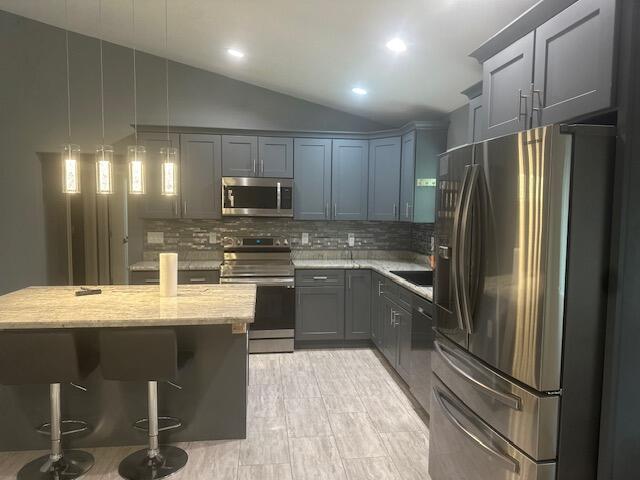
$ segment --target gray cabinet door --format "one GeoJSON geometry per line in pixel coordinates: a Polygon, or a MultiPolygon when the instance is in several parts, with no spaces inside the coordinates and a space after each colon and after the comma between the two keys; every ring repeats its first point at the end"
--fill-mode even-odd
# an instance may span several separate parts
{"type": "Polygon", "coordinates": [[[395,367],[397,351],[397,336],[396,329],[393,322],[393,311],[398,308],[388,298],[383,297],[382,301],[380,322],[382,330],[382,335],[381,350],[391,365],[395,367]]]}
{"type": "Polygon", "coordinates": [[[371,270],[346,270],[346,293],[345,316],[345,339],[358,339],[367,340],[371,338],[371,270]]]}
{"type": "Polygon", "coordinates": [[[468,139],[468,143],[475,143],[481,141],[483,138],[483,132],[484,128],[483,123],[484,118],[483,115],[484,112],[482,106],[482,96],[475,97],[469,101],[468,139]]]}
{"type": "Polygon", "coordinates": [[[296,324],[295,339],[300,340],[335,340],[344,339],[344,321],[345,291],[343,286],[327,287],[296,287],[297,302],[296,307],[296,324]]]}
{"type": "Polygon", "coordinates": [[[369,177],[368,220],[386,220],[393,221],[399,218],[398,209],[400,190],[401,141],[400,136],[383,139],[377,139],[369,141],[369,177]]]}
{"type": "Polygon", "coordinates": [[[411,377],[411,363],[412,359],[411,342],[411,329],[412,317],[410,312],[402,308],[395,308],[395,327],[397,331],[397,359],[395,367],[400,376],[408,383],[410,383],[411,377]]]}
{"type": "Polygon", "coordinates": [[[415,185],[415,166],[416,144],[416,134],[414,130],[402,136],[402,145],[400,175],[401,173],[400,188],[399,217],[400,221],[409,222],[413,222],[415,185]]]}
{"type": "Polygon", "coordinates": [[[534,109],[533,119],[534,126],[543,125],[564,121],[610,107],[613,103],[614,21],[615,2],[611,0],[579,0],[538,28],[536,34],[535,89],[541,93],[533,95],[534,109]]]}
{"type": "MultiPolygon", "coordinates": [[[[179,218],[180,214],[180,192],[176,195],[168,196],[162,195],[162,164],[163,160],[160,155],[160,149],[166,147],[171,147],[180,148],[180,137],[176,134],[170,134],[168,141],[166,133],[140,133],[139,138],[140,144],[145,146],[147,152],[145,170],[145,182],[146,192],[143,199],[143,205],[142,214],[144,218],[159,219],[179,218]]],[[[178,166],[178,175],[180,175],[180,166],[178,166]]]]}
{"type": "Polygon", "coordinates": [[[315,139],[295,138],[294,143],[294,161],[295,165],[294,186],[294,218],[301,220],[327,220],[331,218],[331,155],[332,143],[331,139],[315,139]]]}
{"type": "Polygon", "coordinates": [[[382,349],[383,341],[383,328],[382,321],[384,305],[383,304],[384,299],[383,295],[385,280],[382,276],[376,273],[372,273],[372,290],[371,290],[372,306],[371,319],[372,317],[371,333],[371,337],[375,345],[380,349],[382,349]]]}
{"type": "Polygon", "coordinates": [[[215,219],[221,218],[221,139],[220,135],[186,134],[181,136],[181,166],[182,218],[215,219]]]}
{"type": "Polygon", "coordinates": [[[222,135],[222,167],[223,176],[227,177],[254,177],[259,176],[258,171],[258,138],[253,136],[240,136],[222,135]]]}
{"type": "Polygon", "coordinates": [[[487,139],[527,129],[529,125],[528,97],[533,79],[534,33],[533,31],[488,60],[483,65],[483,89],[482,102],[484,113],[484,139],[487,139]]]}
{"type": "Polygon", "coordinates": [[[333,219],[338,220],[367,220],[368,171],[368,140],[351,140],[337,139],[333,141],[332,156],[332,189],[333,219]]]}
{"type": "Polygon", "coordinates": [[[259,176],[263,177],[284,178],[293,178],[294,174],[294,147],[292,138],[266,137],[259,137],[258,156],[259,176]]]}

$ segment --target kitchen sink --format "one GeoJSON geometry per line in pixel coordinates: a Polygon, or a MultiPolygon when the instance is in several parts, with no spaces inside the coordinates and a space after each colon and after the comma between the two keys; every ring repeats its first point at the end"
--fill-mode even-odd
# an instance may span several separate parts
{"type": "Polygon", "coordinates": [[[390,273],[394,274],[410,282],[417,286],[433,286],[433,271],[391,271],[390,273]]]}

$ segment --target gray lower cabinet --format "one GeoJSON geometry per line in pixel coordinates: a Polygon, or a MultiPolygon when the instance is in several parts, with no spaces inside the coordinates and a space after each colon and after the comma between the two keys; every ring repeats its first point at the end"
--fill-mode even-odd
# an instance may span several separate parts
{"type": "Polygon", "coordinates": [[[370,270],[347,270],[345,275],[346,287],[345,320],[345,338],[351,340],[367,340],[371,338],[371,324],[372,302],[371,289],[372,279],[370,270]]]}
{"type": "Polygon", "coordinates": [[[369,177],[368,200],[368,220],[394,221],[399,218],[400,177],[401,157],[401,136],[382,139],[369,140],[369,177]]]}
{"type": "Polygon", "coordinates": [[[382,336],[380,344],[380,349],[391,365],[395,367],[396,362],[397,342],[397,332],[394,326],[394,304],[390,299],[383,295],[380,307],[380,320],[382,336]]]}
{"type": "Polygon", "coordinates": [[[207,219],[221,219],[221,137],[217,135],[193,134],[183,134],[181,138],[181,180],[182,218],[207,219]]]}
{"type": "Polygon", "coordinates": [[[387,279],[376,272],[372,273],[371,308],[371,338],[375,345],[380,349],[382,349],[383,341],[383,314],[384,290],[387,279]]]}
{"type": "Polygon", "coordinates": [[[332,194],[333,220],[367,220],[369,153],[368,140],[355,140],[337,139],[333,141],[332,154],[332,194]]]}
{"type": "Polygon", "coordinates": [[[259,176],[258,165],[258,137],[252,136],[222,135],[222,174],[226,177],[255,177],[259,176]]]}
{"type": "Polygon", "coordinates": [[[296,340],[339,340],[344,339],[345,324],[344,320],[345,304],[345,291],[344,286],[339,286],[296,287],[296,327],[295,336],[296,340]]]}
{"type": "Polygon", "coordinates": [[[416,141],[416,132],[412,131],[402,136],[401,160],[400,173],[400,190],[399,213],[399,220],[405,222],[413,222],[414,214],[415,180],[416,141]]]}
{"type": "Polygon", "coordinates": [[[533,97],[533,126],[544,125],[567,120],[589,113],[608,108],[613,105],[613,76],[615,17],[615,2],[611,0],[579,0],[545,23],[536,30],[535,90],[533,97]]]}
{"type": "Polygon", "coordinates": [[[141,214],[144,218],[155,219],[167,219],[180,217],[180,210],[179,206],[180,198],[180,192],[176,195],[168,196],[162,195],[162,166],[163,160],[160,154],[160,150],[167,147],[180,148],[180,136],[177,134],[170,134],[168,138],[166,133],[141,133],[139,136],[139,143],[145,146],[147,154],[146,159],[145,172],[146,176],[145,180],[146,192],[143,196],[142,203],[142,210],[141,214]]]}
{"type": "Polygon", "coordinates": [[[294,218],[300,220],[329,220],[331,216],[331,177],[332,139],[315,139],[295,138],[294,143],[294,163],[295,167],[294,188],[294,218]]]}
{"type": "Polygon", "coordinates": [[[533,79],[534,37],[533,31],[483,63],[483,89],[482,102],[484,113],[484,139],[491,138],[520,131],[528,128],[529,117],[528,108],[528,97],[533,79]]]}
{"type": "Polygon", "coordinates": [[[285,178],[294,178],[294,143],[292,138],[270,137],[259,137],[258,142],[258,166],[259,170],[258,175],[262,177],[285,178]]]}
{"type": "Polygon", "coordinates": [[[394,309],[394,324],[397,331],[397,336],[396,361],[395,366],[396,370],[409,385],[411,380],[412,362],[411,334],[412,318],[411,312],[400,307],[394,309]]]}

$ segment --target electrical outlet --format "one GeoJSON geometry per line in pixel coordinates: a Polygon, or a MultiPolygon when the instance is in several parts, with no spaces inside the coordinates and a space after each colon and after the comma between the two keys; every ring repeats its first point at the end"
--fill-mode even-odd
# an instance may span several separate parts
{"type": "Polygon", "coordinates": [[[301,236],[301,244],[304,245],[308,245],[309,241],[309,235],[307,232],[303,232],[301,236]]]}
{"type": "Polygon", "coordinates": [[[355,243],[355,234],[353,233],[349,233],[348,236],[348,244],[350,247],[354,247],[355,243]]]}
{"type": "Polygon", "coordinates": [[[164,233],[162,232],[147,232],[147,243],[150,244],[163,244],[164,242],[164,233]]]}
{"type": "Polygon", "coordinates": [[[217,242],[217,236],[215,232],[209,232],[209,236],[208,234],[209,240],[209,244],[216,244],[217,242]]]}
{"type": "Polygon", "coordinates": [[[416,186],[419,187],[435,187],[436,185],[436,178],[418,178],[416,181],[416,186]]]}

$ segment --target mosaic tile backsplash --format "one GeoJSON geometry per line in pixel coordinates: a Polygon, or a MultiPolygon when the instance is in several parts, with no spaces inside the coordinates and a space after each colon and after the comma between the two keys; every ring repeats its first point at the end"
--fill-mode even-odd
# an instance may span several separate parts
{"type": "Polygon", "coordinates": [[[292,250],[340,250],[348,248],[348,234],[353,233],[355,237],[354,249],[363,250],[408,250],[428,254],[428,236],[434,227],[425,228],[418,224],[393,222],[345,221],[300,221],[284,218],[254,218],[238,217],[219,220],[144,220],[144,249],[146,253],[166,251],[191,252],[201,252],[201,257],[208,257],[207,253],[220,253],[222,239],[227,236],[281,236],[289,238],[292,250]],[[162,243],[149,243],[149,233],[162,233],[162,243]],[[308,233],[308,244],[302,245],[302,233],[308,233]],[[210,243],[212,233],[215,237],[215,243],[210,243]]]}

